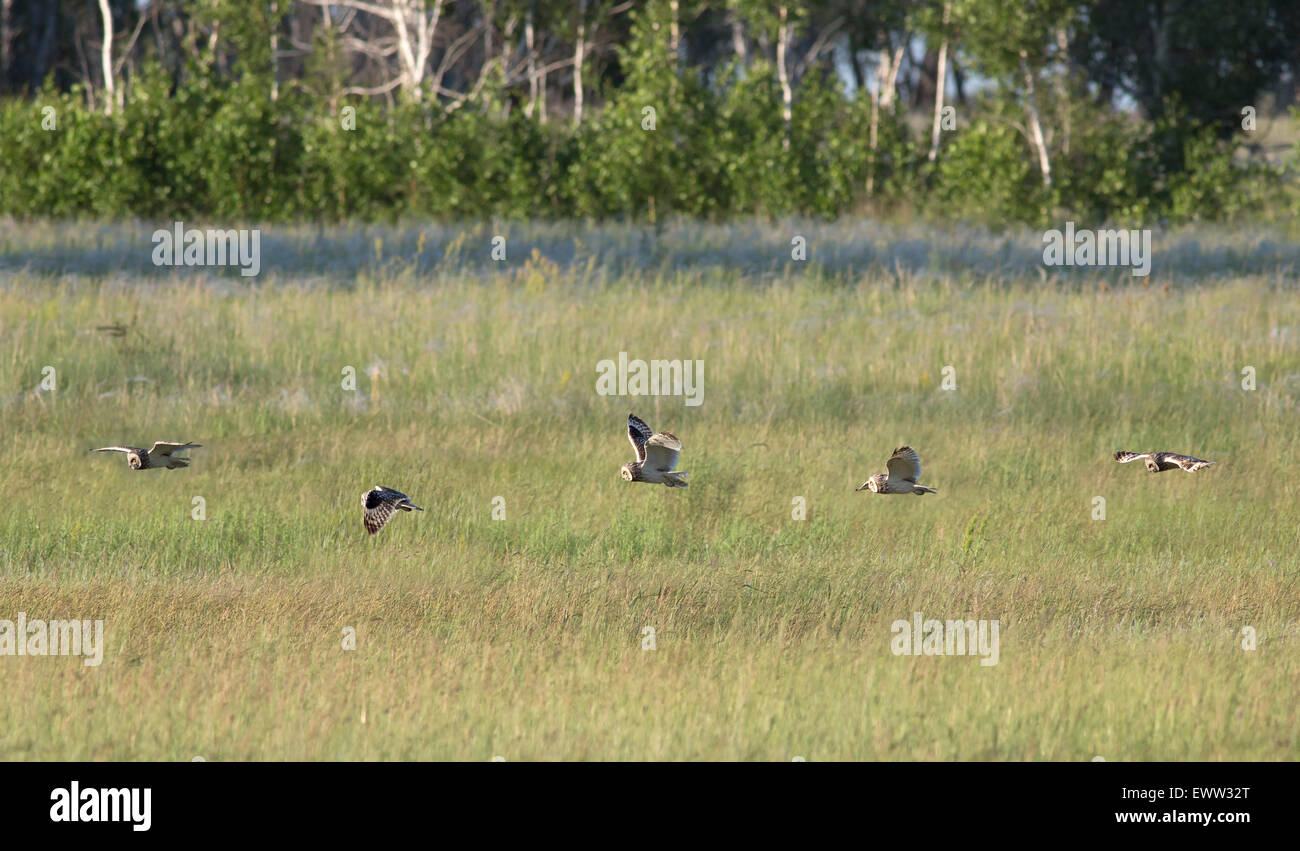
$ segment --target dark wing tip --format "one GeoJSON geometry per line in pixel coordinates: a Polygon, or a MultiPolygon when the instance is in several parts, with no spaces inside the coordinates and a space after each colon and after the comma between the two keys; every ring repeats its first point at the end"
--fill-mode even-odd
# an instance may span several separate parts
{"type": "Polygon", "coordinates": [[[653,436],[653,431],[644,421],[634,415],[629,415],[627,422],[628,433],[633,439],[639,443],[643,442],[653,436]]]}

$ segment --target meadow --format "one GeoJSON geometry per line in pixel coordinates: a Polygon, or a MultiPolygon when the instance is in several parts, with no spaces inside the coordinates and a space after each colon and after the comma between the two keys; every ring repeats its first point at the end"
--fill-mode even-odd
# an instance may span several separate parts
{"type": "Polygon", "coordinates": [[[746,224],[285,227],[262,229],[262,274],[152,266],[149,224],[0,222],[0,560],[0,616],[103,619],[104,663],[90,668],[74,657],[0,657],[0,758],[7,760],[899,760],[1271,760],[1300,758],[1300,478],[1300,246],[1288,234],[1206,229],[1157,232],[1150,278],[1119,269],[1043,268],[1040,233],[796,221],[746,224]],[[926,618],[999,620],[1000,658],[895,656],[890,624],[920,611],[926,618]],[[628,357],[703,360],[703,401],[596,394],[598,362],[628,357]],[[622,482],[628,411],[681,438],[686,490],[622,482]],[[853,493],[903,443],[917,448],[934,497],[853,493]],[[197,441],[190,469],[134,472],[101,445],[197,441]],[[361,528],[360,495],[375,484],[399,488],[427,511],[400,515],[374,539],[361,528]],[[1181,451],[1218,462],[1206,471],[1155,474],[1110,460],[1115,449],[1181,451]],[[791,260],[793,237],[807,239],[808,260],[791,260]],[[506,260],[489,259],[495,235],[505,236],[506,260]]]}

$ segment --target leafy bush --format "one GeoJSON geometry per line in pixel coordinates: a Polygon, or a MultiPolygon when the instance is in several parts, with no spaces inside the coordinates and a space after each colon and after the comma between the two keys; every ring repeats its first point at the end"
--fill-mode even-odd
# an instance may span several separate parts
{"type": "Polygon", "coordinates": [[[207,218],[248,221],[431,218],[616,217],[650,220],[675,215],[714,219],[742,216],[837,216],[867,201],[880,206],[905,203],[939,218],[1039,224],[1066,214],[1089,220],[1207,219],[1238,215],[1277,195],[1279,172],[1234,163],[1232,142],[1187,120],[1174,103],[1154,122],[1141,122],[1081,100],[1070,108],[1070,144],[1052,140],[1053,186],[1044,186],[1015,101],[994,94],[975,103],[961,129],[947,133],[936,164],[926,161],[927,138],[913,137],[902,108],[880,111],[875,152],[870,149],[870,99],[848,97],[835,77],[803,79],[787,129],[775,74],[760,60],[705,81],[690,69],[676,68],[646,15],[618,57],[626,78],[579,128],[563,121],[545,125],[485,96],[448,112],[436,102],[383,105],[368,99],[339,99],[335,105],[285,86],[274,101],[265,76],[254,72],[223,81],[202,67],[188,68],[179,85],[162,69],[147,64],[134,76],[125,108],[108,115],[87,108],[82,91],[43,89],[34,99],[0,101],[0,215],[207,218]],[[43,128],[44,107],[53,107],[56,126],[43,128]]]}
{"type": "Polygon", "coordinates": [[[943,217],[1003,222],[1042,222],[1047,214],[1049,197],[1023,137],[1014,129],[1002,123],[977,120],[971,126],[955,133],[945,146],[943,156],[938,162],[935,198],[943,217]]]}

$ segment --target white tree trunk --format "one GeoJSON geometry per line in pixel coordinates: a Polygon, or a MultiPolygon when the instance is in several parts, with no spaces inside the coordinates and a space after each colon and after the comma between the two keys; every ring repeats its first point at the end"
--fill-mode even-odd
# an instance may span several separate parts
{"type": "Polygon", "coordinates": [[[432,46],[432,39],[442,11],[443,0],[435,0],[432,20],[427,16],[425,0],[392,0],[393,6],[389,19],[397,31],[398,39],[398,50],[402,68],[402,90],[409,99],[416,101],[422,100],[424,76],[432,46]],[[414,34],[410,31],[414,24],[414,34]]]}
{"type": "Polygon", "coordinates": [[[670,28],[669,49],[672,59],[674,70],[677,70],[678,56],[680,41],[679,10],[679,0],[670,0],[670,11],[671,15],[670,28]]]}
{"type": "Polygon", "coordinates": [[[892,66],[889,73],[888,83],[883,97],[882,104],[882,108],[890,108],[896,95],[897,89],[897,80],[904,54],[904,48],[900,46],[896,50],[892,62],[892,66]]]}
{"type": "Polygon", "coordinates": [[[931,144],[928,156],[929,162],[934,162],[937,158],[941,134],[941,125],[945,99],[948,44],[947,38],[941,44],[938,59],[934,114],[933,119],[931,144]]]}
{"type": "Polygon", "coordinates": [[[882,49],[879,57],[876,73],[877,86],[872,95],[872,106],[869,135],[869,145],[871,153],[871,165],[867,180],[866,189],[868,196],[874,194],[875,182],[876,158],[878,147],[879,110],[891,108],[895,95],[897,78],[903,57],[903,47],[898,47],[892,57],[882,49]]]}
{"type": "Polygon", "coordinates": [[[1021,51],[1021,59],[1020,64],[1026,87],[1026,106],[1032,143],[1037,152],[1040,170],[1044,185],[1050,187],[1052,183],[1051,166],[1042,130],[1040,118],[1036,103],[1034,77],[1027,64],[1025,51],[1021,51]]]}
{"type": "MultiPolygon", "coordinates": [[[[379,5],[379,0],[302,0],[308,3],[326,8],[327,21],[329,7],[351,8],[373,15],[388,22],[395,29],[398,64],[397,76],[394,81],[405,97],[417,101],[422,100],[428,62],[443,9],[445,0],[434,0],[432,12],[427,11],[427,0],[386,0],[386,5],[379,5]]],[[[438,80],[434,79],[434,88],[436,93],[438,80]]]]}
{"type": "Polygon", "coordinates": [[[537,108],[538,90],[537,57],[535,47],[534,10],[531,5],[525,15],[524,29],[525,43],[527,55],[527,71],[529,82],[529,99],[525,109],[525,116],[531,120],[537,108]]]}
{"type": "Polygon", "coordinates": [[[537,106],[538,112],[538,119],[541,124],[547,124],[548,84],[548,72],[544,67],[540,74],[538,83],[539,99],[537,106]]]}
{"type": "Polygon", "coordinates": [[[738,12],[733,9],[730,16],[730,22],[733,50],[738,64],[744,66],[747,62],[747,50],[744,32],[743,23],[738,12]]]}
{"type": "Polygon", "coordinates": [[[99,0],[99,8],[101,15],[103,27],[103,38],[101,52],[101,57],[104,91],[105,113],[111,116],[113,109],[115,94],[115,84],[112,63],[113,28],[111,12],[108,0],[99,0]]]}
{"type": "Polygon", "coordinates": [[[583,93],[582,72],[585,53],[585,47],[586,27],[585,22],[586,0],[579,0],[578,4],[579,14],[579,25],[576,41],[574,59],[573,92],[574,105],[573,122],[575,127],[580,126],[583,116],[583,93]]]}
{"type": "Polygon", "coordinates": [[[928,155],[929,162],[934,162],[937,158],[938,151],[941,134],[941,125],[946,89],[947,60],[949,45],[947,34],[947,30],[950,14],[950,4],[945,3],[943,10],[942,21],[943,38],[941,42],[938,59],[934,112],[932,128],[931,146],[928,155]]]}
{"type": "Polygon", "coordinates": [[[778,32],[777,55],[777,71],[782,93],[784,134],[782,144],[783,150],[789,150],[791,141],[792,125],[792,92],[787,64],[787,55],[790,38],[790,29],[788,21],[788,11],[786,6],[782,5],[779,9],[779,17],[780,23],[778,32]]]}
{"type": "Polygon", "coordinates": [[[270,7],[273,28],[270,37],[271,81],[271,90],[270,95],[272,103],[278,101],[278,27],[279,23],[278,8],[278,0],[272,0],[270,7]]]}

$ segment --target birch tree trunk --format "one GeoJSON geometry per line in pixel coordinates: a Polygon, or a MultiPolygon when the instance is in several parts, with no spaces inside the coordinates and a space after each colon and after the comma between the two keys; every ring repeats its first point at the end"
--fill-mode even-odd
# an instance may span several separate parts
{"type": "Polygon", "coordinates": [[[934,111],[930,149],[928,155],[928,161],[932,163],[936,161],[941,137],[941,127],[942,115],[945,102],[947,66],[949,43],[947,36],[947,29],[950,11],[950,6],[945,4],[943,12],[942,24],[944,35],[939,51],[936,78],[936,85],[934,111]]]}
{"type": "Polygon", "coordinates": [[[108,0],[99,0],[99,5],[103,26],[103,36],[101,54],[105,108],[105,114],[112,115],[115,96],[115,84],[112,64],[113,22],[108,0]]]}
{"type": "Polygon", "coordinates": [[[544,66],[540,73],[538,83],[538,93],[539,99],[537,105],[538,119],[541,124],[546,124],[548,117],[547,107],[548,103],[548,72],[544,66]]]}
{"type": "Polygon", "coordinates": [[[270,38],[271,84],[270,98],[273,103],[278,101],[278,60],[279,26],[278,0],[273,0],[270,4],[271,22],[272,27],[270,38]]]}
{"type": "Polygon", "coordinates": [[[784,134],[782,144],[783,150],[788,151],[790,147],[792,128],[792,92],[787,64],[787,55],[790,36],[787,7],[783,5],[779,8],[779,23],[777,46],[777,72],[782,93],[784,134]]]}
{"type": "Polygon", "coordinates": [[[941,123],[945,100],[947,57],[949,44],[946,38],[941,44],[938,59],[938,65],[934,112],[932,127],[931,144],[928,156],[929,162],[936,162],[941,135],[941,123]]]}
{"type": "Polygon", "coordinates": [[[1051,166],[1049,157],[1046,147],[1039,114],[1036,103],[1034,77],[1026,61],[1027,57],[1025,51],[1021,51],[1020,65],[1026,88],[1026,106],[1032,143],[1037,152],[1040,170],[1044,185],[1050,187],[1052,183],[1051,166]]]}
{"type": "Polygon", "coordinates": [[[672,72],[672,80],[670,84],[670,95],[675,97],[677,92],[677,80],[680,72],[679,63],[680,37],[679,12],[679,0],[670,0],[669,6],[670,10],[669,40],[668,49],[672,72]]]}
{"type": "Polygon", "coordinates": [[[1065,27],[1058,27],[1055,34],[1060,68],[1056,79],[1057,87],[1058,108],[1060,113],[1062,133],[1062,153],[1068,157],[1070,153],[1071,127],[1069,96],[1069,48],[1068,35],[1065,27]]]}
{"type": "MultiPolygon", "coordinates": [[[[427,67],[435,36],[442,16],[445,0],[434,0],[431,13],[425,0],[387,0],[387,6],[365,0],[302,0],[307,3],[327,8],[334,7],[355,9],[377,17],[389,23],[394,28],[398,70],[395,80],[405,98],[416,101],[422,101],[427,67]]],[[[436,95],[438,86],[435,78],[433,87],[436,95]]]]}
{"type": "Polygon", "coordinates": [[[671,0],[669,5],[671,14],[670,25],[670,29],[669,48],[673,64],[674,72],[676,72],[678,65],[678,55],[680,43],[679,4],[679,0],[671,0]]]}
{"type": "Polygon", "coordinates": [[[870,165],[866,187],[867,196],[874,194],[878,146],[878,134],[879,116],[881,109],[891,109],[896,90],[896,82],[903,56],[903,47],[898,47],[892,57],[883,49],[880,53],[876,72],[877,86],[872,95],[872,108],[869,133],[870,165]]]}
{"type": "Polygon", "coordinates": [[[583,115],[583,95],[582,72],[585,50],[586,23],[585,19],[586,7],[586,0],[578,0],[579,24],[575,48],[574,60],[573,90],[574,106],[573,122],[575,127],[580,126],[583,115]]]}
{"type": "Polygon", "coordinates": [[[525,44],[527,55],[527,71],[529,82],[529,99],[525,109],[525,116],[531,120],[537,107],[538,89],[537,60],[535,45],[534,14],[535,3],[530,5],[525,14],[524,30],[525,44]]]}
{"type": "Polygon", "coordinates": [[[730,15],[730,24],[732,40],[732,47],[738,64],[742,66],[747,63],[747,50],[742,19],[738,12],[733,9],[730,15]]]}

